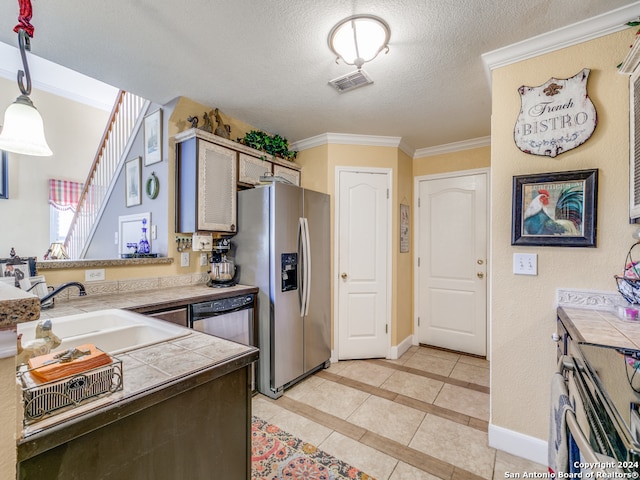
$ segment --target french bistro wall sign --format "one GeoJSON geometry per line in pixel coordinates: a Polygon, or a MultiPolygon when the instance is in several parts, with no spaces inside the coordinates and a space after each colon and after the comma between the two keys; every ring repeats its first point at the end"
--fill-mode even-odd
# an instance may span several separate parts
{"type": "Polygon", "coordinates": [[[595,129],[597,122],[596,109],[587,94],[587,81],[591,70],[586,68],[577,74],[567,79],[550,78],[546,83],[536,87],[520,86],[519,91],[521,99],[521,109],[515,125],[514,134],[515,142],[519,149],[526,153],[554,157],[582,145],[589,139],[595,129]]]}

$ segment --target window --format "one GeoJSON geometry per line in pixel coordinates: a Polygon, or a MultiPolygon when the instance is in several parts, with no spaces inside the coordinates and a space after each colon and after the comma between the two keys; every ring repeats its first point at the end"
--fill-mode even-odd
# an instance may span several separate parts
{"type": "Polygon", "coordinates": [[[76,210],[81,192],[83,188],[83,184],[76,182],[63,180],[49,179],[49,186],[50,224],[50,242],[53,243],[57,242],[64,243],[76,210]]]}

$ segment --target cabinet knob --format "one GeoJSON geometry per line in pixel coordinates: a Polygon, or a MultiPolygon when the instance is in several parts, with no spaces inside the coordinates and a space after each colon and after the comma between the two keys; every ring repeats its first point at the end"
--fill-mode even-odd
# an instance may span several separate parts
{"type": "Polygon", "coordinates": [[[551,339],[555,342],[559,342],[561,338],[555,331],[553,334],[552,332],[551,339]]]}
{"type": "Polygon", "coordinates": [[[346,280],[347,278],[347,273],[343,272],[341,275],[341,278],[346,280]]]}
{"type": "Polygon", "coordinates": [[[478,272],[477,275],[478,278],[480,279],[484,278],[484,273],[480,272],[478,272]]]}

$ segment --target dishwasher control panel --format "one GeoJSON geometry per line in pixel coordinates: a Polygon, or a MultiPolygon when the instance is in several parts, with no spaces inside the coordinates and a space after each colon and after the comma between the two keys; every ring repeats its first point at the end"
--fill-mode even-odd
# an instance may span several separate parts
{"type": "Polygon", "coordinates": [[[248,295],[245,295],[233,297],[210,301],[193,304],[191,306],[193,314],[197,315],[222,313],[252,306],[254,299],[253,293],[248,295]]]}

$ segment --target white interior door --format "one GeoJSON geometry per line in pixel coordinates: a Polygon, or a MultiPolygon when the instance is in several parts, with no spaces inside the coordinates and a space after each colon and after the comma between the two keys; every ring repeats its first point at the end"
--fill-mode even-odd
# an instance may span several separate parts
{"type": "Polygon", "coordinates": [[[389,343],[388,322],[389,318],[388,307],[389,204],[389,175],[385,173],[338,171],[338,196],[336,205],[338,232],[337,258],[338,358],[343,359],[386,357],[389,343]]]}
{"type": "Polygon", "coordinates": [[[418,341],[421,343],[479,355],[486,356],[487,254],[487,174],[481,173],[470,175],[418,181],[419,203],[417,297],[418,327],[418,341]]]}

